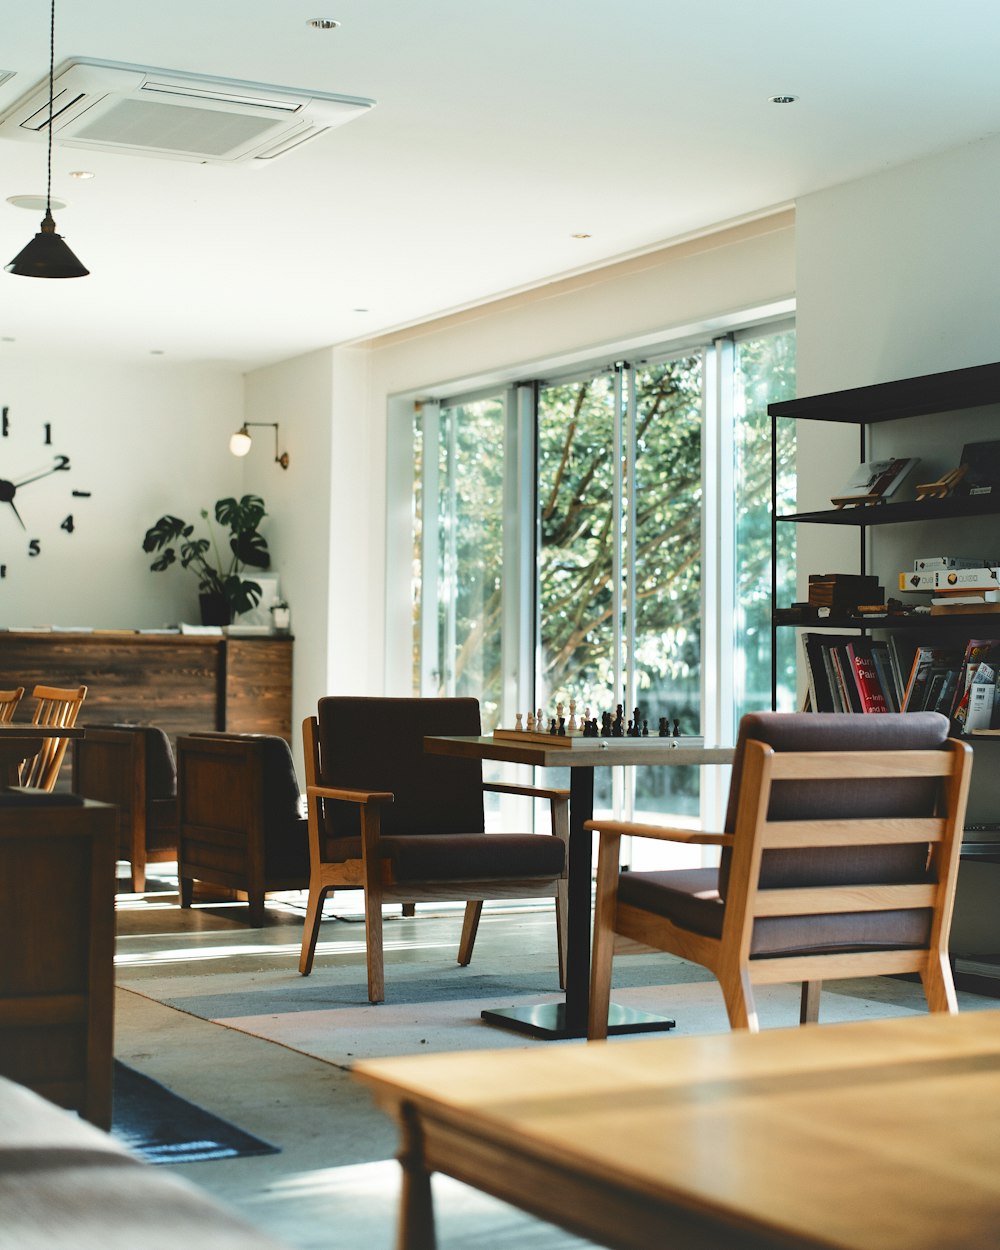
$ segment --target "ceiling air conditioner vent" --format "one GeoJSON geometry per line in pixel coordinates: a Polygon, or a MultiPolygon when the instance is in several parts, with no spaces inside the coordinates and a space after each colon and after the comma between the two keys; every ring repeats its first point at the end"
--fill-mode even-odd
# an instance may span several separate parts
{"type": "MultiPolygon", "coordinates": [[[[216,164],[271,160],[332,128],[348,122],[374,106],[374,100],[292,88],[285,88],[104,61],[75,59],[60,65],[53,83],[53,141],[66,146],[216,164]]],[[[0,120],[0,138],[45,140],[49,118],[47,79],[5,111],[0,120]]]]}

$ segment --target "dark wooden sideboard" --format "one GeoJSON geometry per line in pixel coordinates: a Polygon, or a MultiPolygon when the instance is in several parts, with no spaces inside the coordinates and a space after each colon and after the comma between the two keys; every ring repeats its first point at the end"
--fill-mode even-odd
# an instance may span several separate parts
{"type": "Polygon", "coordinates": [[[36,683],[70,688],[85,684],[89,689],[80,717],[80,724],[107,725],[126,721],[160,726],[173,740],[180,734],[202,731],[257,732],[291,737],[292,638],[205,636],[99,631],[88,633],[24,633],[0,631],[0,688],[23,686],[26,692],[14,720],[29,721],[34,707],[30,694],[36,683]]]}

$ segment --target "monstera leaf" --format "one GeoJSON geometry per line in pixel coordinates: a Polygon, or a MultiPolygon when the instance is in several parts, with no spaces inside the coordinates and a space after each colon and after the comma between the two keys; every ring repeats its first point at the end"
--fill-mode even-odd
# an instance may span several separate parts
{"type": "Polygon", "coordinates": [[[175,542],[183,537],[187,537],[193,532],[193,527],[177,517],[169,515],[163,515],[145,534],[142,549],[148,553],[158,550],[168,543],[175,542]]]}

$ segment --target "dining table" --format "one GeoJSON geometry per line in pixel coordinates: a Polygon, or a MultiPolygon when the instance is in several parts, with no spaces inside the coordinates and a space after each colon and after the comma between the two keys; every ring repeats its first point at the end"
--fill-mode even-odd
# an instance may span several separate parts
{"type": "Polygon", "coordinates": [[[48,726],[16,722],[0,722],[0,770],[6,777],[7,785],[18,785],[19,767],[24,760],[31,758],[40,752],[43,738],[82,738],[85,733],[84,727],[48,726]]]}
{"type": "MultiPolygon", "coordinates": [[[[731,746],[703,746],[701,738],[692,743],[680,737],[573,738],[570,745],[548,745],[542,734],[510,734],[482,737],[436,736],[424,738],[425,750],[432,754],[525,765],[537,768],[568,768],[570,772],[567,946],[564,1001],[490,1008],[480,1013],[485,1022],[542,1039],[555,1040],[586,1037],[590,987],[593,834],[585,825],[593,816],[595,771],[599,768],[639,766],[731,765],[735,751],[731,746]]],[[[675,1022],[669,1018],[612,1002],[609,1009],[609,1034],[644,1033],[673,1028],[675,1022]]]]}

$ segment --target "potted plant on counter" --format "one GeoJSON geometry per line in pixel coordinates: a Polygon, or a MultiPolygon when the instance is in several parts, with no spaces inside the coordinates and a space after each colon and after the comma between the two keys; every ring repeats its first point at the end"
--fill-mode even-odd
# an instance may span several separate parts
{"type": "Polygon", "coordinates": [[[227,549],[220,547],[207,510],[202,509],[200,515],[208,524],[209,537],[193,537],[194,526],[175,516],[164,515],[144,534],[143,549],[146,553],[161,552],[150,566],[152,571],[164,571],[179,561],[182,568],[190,569],[197,575],[203,624],[230,625],[234,615],[251,610],[259,603],[261,596],[260,584],[241,575],[246,567],[265,570],[271,565],[267,543],[258,528],[266,514],[264,501],[256,495],[245,495],[241,499],[227,498],[217,501],[214,507],[214,521],[228,531],[227,549]]]}

